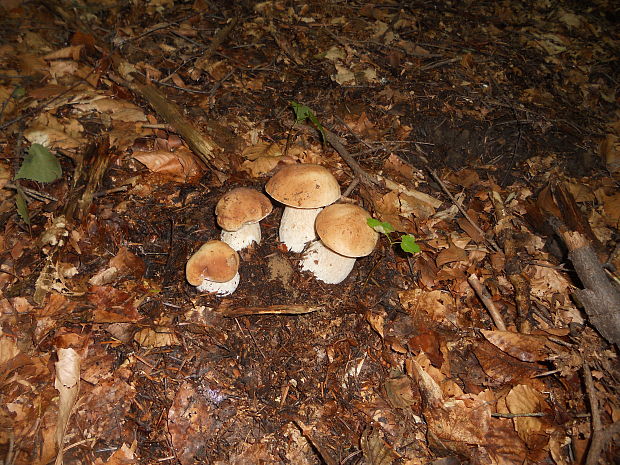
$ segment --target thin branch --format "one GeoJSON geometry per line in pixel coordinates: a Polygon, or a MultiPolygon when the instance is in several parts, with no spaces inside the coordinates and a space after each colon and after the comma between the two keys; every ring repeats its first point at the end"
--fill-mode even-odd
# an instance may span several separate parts
{"type": "Polygon", "coordinates": [[[502,331],[506,331],[506,326],[501,315],[495,306],[488,292],[475,274],[471,274],[468,279],[468,282],[474,290],[489,312],[492,318],[497,329],[502,331]]]}

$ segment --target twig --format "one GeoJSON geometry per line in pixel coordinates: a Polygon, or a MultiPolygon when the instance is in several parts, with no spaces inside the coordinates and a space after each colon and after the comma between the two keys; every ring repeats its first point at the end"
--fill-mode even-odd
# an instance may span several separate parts
{"type": "Polygon", "coordinates": [[[533,413],[493,413],[492,412],[491,417],[498,418],[509,418],[530,417],[544,417],[546,413],[540,412],[535,412],[533,413]]]}
{"type": "Polygon", "coordinates": [[[225,308],[220,307],[216,312],[222,315],[229,317],[233,317],[249,315],[276,314],[285,314],[294,315],[311,313],[322,309],[323,307],[307,305],[270,305],[272,306],[260,307],[247,307],[225,308]]]}
{"type": "Polygon", "coordinates": [[[505,261],[504,269],[509,280],[513,286],[518,318],[517,325],[520,332],[525,333],[530,333],[530,324],[529,320],[532,310],[530,295],[531,293],[529,282],[523,275],[523,262],[517,251],[517,242],[515,239],[516,233],[510,216],[507,212],[502,198],[499,192],[491,191],[491,199],[495,209],[496,223],[494,230],[499,243],[503,246],[505,261]]]}
{"type": "Polygon", "coordinates": [[[346,127],[346,128],[357,141],[365,145],[367,148],[372,149],[372,146],[366,142],[362,139],[356,134],[353,131],[344,120],[337,115],[335,115],[335,119],[341,124],[346,127]]]}
{"type": "MultiPolygon", "coordinates": [[[[36,200],[40,200],[58,201],[58,199],[48,194],[31,189],[21,186],[19,186],[23,191],[26,194],[36,200]]],[[[6,189],[17,190],[18,186],[11,183],[9,183],[4,186],[6,189]]]]}
{"type": "Polygon", "coordinates": [[[501,315],[495,306],[488,292],[475,274],[471,274],[468,279],[468,282],[474,290],[489,312],[492,318],[497,329],[502,331],[506,331],[506,326],[501,315]]]}
{"type": "Polygon", "coordinates": [[[348,197],[355,188],[359,183],[360,182],[360,178],[356,176],[351,182],[345,191],[341,196],[341,199],[348,197]]]}
{"type": "Polygon", "coordinates": [[[620,433],[620,420],[603,428],[601,420],[599,407],[591,372],[587,362],[584,361],[583,369],[585,385],[591,411],[592,435],[585,465],[597,465],[602,451],[606,444],[611,441],[614,435],[620,433]]]}
{"type": "Polygon", "coordinates": [[[212,40],[208,48],[204,52],[200,58],[196,61],[195,66],[200,69],[204,69],[205,65],[210,58],[218,47],[224,42],[230,33],[239,21],[239,17],[234,17],[227,25],[218,32],[212,40]]]}
{"type": "Polygon", "coordinates": [[[339,154],[363,184],[369,187],[379,184],[379,181],[374,177],[361,168],[361,167],[344,146],[338,136],[324,127],[323,132],[325,139],[339,154]]]}
{"type": "Polygon", "coordinates": [[[464,216],[466,219],[472,226],[491,247],[495,252],[500,251],[500,248],[494,240],[488,239],[486,235],[479,227],[471,218],[467,213],[462,206],[449,191],[443,182],[434,171],[430,167],[426,167],[433,178],[440,186],[443,192],[447,195],[457,208],[464,216]]]}

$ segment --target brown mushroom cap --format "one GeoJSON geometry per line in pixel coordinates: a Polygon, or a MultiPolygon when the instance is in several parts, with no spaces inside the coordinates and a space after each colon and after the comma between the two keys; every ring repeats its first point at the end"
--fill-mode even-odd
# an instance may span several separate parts
{"type": "Polygon", "coordinates": [[[316,232],[325,246],[337,253],[347,257],[361,257],[369,254],[374,250],[379,234],[367,224],[367,219],[371,217],[369,213],[359,206],[348,204],[335,204],[327,207],[317,216],[315,223],[316,232]]]}
{"type": "Polygon", "coordinates": [[[186,278],[189,283],[194,286],[199,286],[205,279],[217,282],[227,282],[234,278],[239,268],[239,257],[236,251],[231,248],[228,244],[218,240],[211,240],[202,245],[199,250],[192,255],[186,265],[186,278]]]}
{"type": "Polygon", "coordinates": [[[340,187],[336,179],[331,172],[322,166],[313,164],[298,164],[294,165],[286,165],[275,174],[267,183],[265,188],[271,197],[287,206],[297,208],[318,208],[331,204],[340,198],[340,187]]]}
{"type": "Polygon", "coordinates": [[[272,209],[272,205],[269,199],[263,194],[253,189],[244,187],[239,187],[228,192],[221,197],[216,206],[215,211],[218,223],[225,231],[236,231],[246,224],[257,223],[271,213],[272,209]]]}

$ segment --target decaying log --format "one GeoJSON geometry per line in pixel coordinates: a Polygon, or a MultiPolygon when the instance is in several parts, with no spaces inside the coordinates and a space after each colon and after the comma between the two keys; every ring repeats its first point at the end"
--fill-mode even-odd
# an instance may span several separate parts
{"type": "Polygon", "coordinates": [[[594,249],[583,234],[569,230],[557,218],[550,218],[549,221],[568,249],[568,255],[584,287],[575,291],[574,296],[583,307],[589,318],[591,323],[608,342],[620,345],[620,289],[607,276],[600,262],[594,249]]]}
{"type": "Polygon", "coordinates": [[[178,106],[170,101],[152,85],[144,83],[142,78],[136,72],[122,72],[134,67],[117,56],[112,58],[115,66],[121,76],[116,81],[140,96],[147,101],[157,114],[161,116],[183,139],[191,150],[198,156],[205,165],[221,171],[226,169],[226,164],[217,158],[217,153],[223,151],[215,142],[201,133],[188,119],[184,117],[178,106]]]}

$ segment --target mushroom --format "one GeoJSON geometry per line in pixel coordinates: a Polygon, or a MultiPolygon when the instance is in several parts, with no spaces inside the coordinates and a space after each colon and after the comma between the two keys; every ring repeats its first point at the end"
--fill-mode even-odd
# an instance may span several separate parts
{"type": "Polygon", "coordinates": [[[241,187],[230,191],[220,198],[215,209],[218,223],[222,230],[220,239],[234,249],[238,251],[250,246],[253,242],[260,243],[261,237],[260,221],[272,212],[272,206],[270,200],[263,194],[251,188],[241,187]]]}
{"type": "Polygon", "coordinates": [[[287,249],[292,252],[301,252],[307,243],[316,239],[314,224],[315,219],[323,207],[331,204],[340,198],[340,187],[335,177],[325,168],[319,165],[311,164],[286,165],[268,181],[265,188],[268,194],[274,199],[285,205],[279,229],[279,240],[286,245],[287,249]]]}
{"type": "Polygon", "coordinates": [[[191,256],[186,265],[186,279],[191,285],[196,286],[199,291],[213,293],[223,296],[231,294],[236,290],[240,280],[240,276],[238,272],[239,264],[239,257],[236,251],[231,248],[228,244],[218,240],[211,240],[202,245],[199,250],[191,256]]]}
{"type": "Polygon", "coordinates": [[[317,279],[329,284],[336,284],[342,282],[349,274],[353,268],[356,258],[368,255],[374,250],[379,234],[367,224],[367,219],[371,217],[368,212],[359,206],[348,204],[335,204],[327,207],[316,216],[315,228],[320,240],[312,242],[308,247],[301,263],[302,270],[311,271],[317,279]]]}

